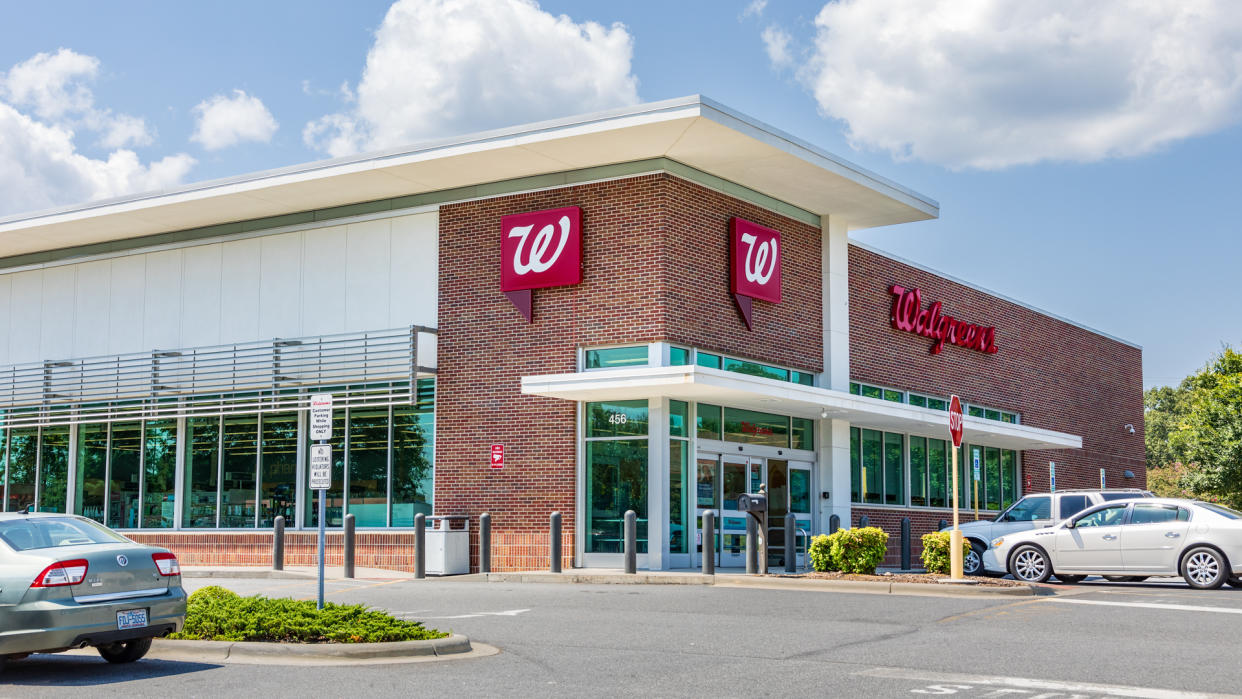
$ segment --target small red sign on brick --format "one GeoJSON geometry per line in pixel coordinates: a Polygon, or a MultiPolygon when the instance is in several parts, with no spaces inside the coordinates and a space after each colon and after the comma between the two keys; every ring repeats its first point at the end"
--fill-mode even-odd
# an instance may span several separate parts
{"type": "Polygon", "coordinates": [[[491,458],[490,467],[494,469],[504,469],[504,444],[495,444],[491,446],[491,458]]]}

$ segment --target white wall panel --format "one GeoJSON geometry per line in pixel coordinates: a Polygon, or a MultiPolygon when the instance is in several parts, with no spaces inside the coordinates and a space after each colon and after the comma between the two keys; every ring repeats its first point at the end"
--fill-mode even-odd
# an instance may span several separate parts
{"type": "Polygon", "coordinates": [[[391,233],[389,327],[399,327],[409,325],[423,325],[433,327],[437,326],[438,272],[438,213],[432,213],[393,218],[391,233]]]}
{"type": "Polygon", "coordinates": [[[258,304],[261,242],[257,239],[250,239],[222,243],[222,266],[220,340],[221,344],[251,341],[259,338],[259,317],[258,304]]]}
{"type": "Polygon", "coordinates": [[[436,324],[438,296],[438,215],[433,212],[418,214],[141,253],[6,274],[0,271],[0,342],[0,365],[253,341],[436,324]]]}
{"type": "Polygon", "coordinates": [[[143,328],[146,282],[146,255],[136,255],[114,258],[111,264],[109,311],[109,346],[108,353],[113,354],[142,351],[151,349],[143,346],[143,328]]]}
{"type": "Polygon", "coordinates": [[[90,357],[108,354],[110,333],[111,261],[102,260],[75,265],[77,270],[75,294],[76,298],[74,324],[73,357],[90,357]]]}
{"type": "Polygon", "coordinates": [[[0,332],[5,333],[6,339],[0,342],[0,366],[9,364],[9,343],[7,339],[10,331],[11,296],[12,280],[8,275],[1,275],[0,280],[0,332]]]}
{"type": "Polygon", "coordinates": [[[303,235],[303,270],[301,308],[303,335],[337,334],[346,331],[346,273],[345,264],[347,252],[345,225],[305,231],[303,235]]]}
{"type": "Polygon", "coordinates": [[[181,308],[182,250],[176,249],[147,254],[144,314],[143,350],[175,349],[181,346],[181,308]]]}
{"type": "Polygon", "coordinates": [[[11,363],[22,363],[38,361],[45,357],[41,354],[42,296],[43,271],[37,270],[14,274],[12,278],[11,307],[9,333],[9,350],[11,363]]]}
{"type": "Polygon", "coordinates": [[[389,322],[388,308],[390,263],[389,258],[391,224],[389,218],[349,225],[347,231],[346,314],[352,327],[363,329],[388,327],[389,322]]]}
{"type": "Polygon", "coordinates": [[[42,293],[42,310],[40,350],[44,358],[65,358],[73,356],[73,331],[75,311],[75,287],[76,269],[72,267],[59,267],[45,270],[43,274],[42,293]]]}
{"type": "Polygon", "coordinates": [[[220,343],[221,327],[221,299],[222,245],[204,245],[184,249],[182,261],[182,285],[181,346],[188,347],[216,345],[220,343]]]}

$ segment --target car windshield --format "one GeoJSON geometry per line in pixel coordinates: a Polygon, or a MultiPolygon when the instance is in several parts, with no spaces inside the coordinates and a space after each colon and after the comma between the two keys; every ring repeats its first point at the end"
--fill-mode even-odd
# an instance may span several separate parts
{"type": "Polygon", "coordinates": [[[50,548],[65,546],[116,543],[128,541],[123,537],[91,521],[68,517],[35,517],[0,520],[0,540],[16,551],[50,548]]]}
{"type": "Polygon", "coordinates": [[[1208,510],[1225,517],[1236,520],[1242,519],[1242,513],[1234,510],[1214,503],[1198,502],[1198,505],[1208,510]]]}
{"type": "Polygon", "coordinates": [[[1008,510],[998,517],[996,521],[1006,521],[1010,522],[1025,521],[1031,521],[1043,519],[1051,519],[1051,498],[1047,496],[1028,496],[1018,501],[1008,510]]]}

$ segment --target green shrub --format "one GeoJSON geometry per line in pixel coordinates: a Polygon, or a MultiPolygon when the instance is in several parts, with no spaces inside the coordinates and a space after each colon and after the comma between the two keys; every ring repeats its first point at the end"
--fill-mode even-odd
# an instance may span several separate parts
{"type": "Polygon", "coordinates": [[[280,598],[275,599],[258,596],[242,597],[222,587],[207,586],[191,594],[188,600],[186,621],[183,631],[169,636],[174,639],[191,640],[290,642],[301,643],[356,643],[435,639],[449,635],[436,630],[424,628],[420,622],[398,619],[380,611],[370,610],[364,606],[326,603],[323,610],[317,610],[315,601],[280,598]]]}
{"type": "MultiPolygon", "coordinates": [[[[950,532],[932,532],[922,536],[923,550],[921,556],[924,567],[928,573],[943,574],[947,575],[951,573],[950,544],[950,532]]],[[[963,538],[963,561],[970,548],[969,541],[963,538]]]]}
{"type": "Polygon", "coordinates": [[[885,556],[888,534],[878,527],[866,527],[840,530],[829,536],[831,561],[834,568],[846,573],[872,575],[885,556]]]}
{"type": "Polygon", "coordinates": [[[812,538],[808,552],[813,569],[819,572],[824,572],[835,569],[832,564],[831,559],[831,543],[829,535],[824,535],[820,534],[812,538]]]}

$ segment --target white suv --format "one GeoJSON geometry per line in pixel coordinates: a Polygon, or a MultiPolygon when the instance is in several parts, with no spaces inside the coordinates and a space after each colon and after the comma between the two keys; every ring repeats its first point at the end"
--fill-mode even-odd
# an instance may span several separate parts
{"type": "MultiPolygon", "coordinates": [[[[964,560],[963,572],[967,575],[985,575],[982,557],[992,541],[1007,534],[1050,526],[1091,506],[1108,501],[1141,497],[1154,497],[1153,492],[1137,489],[1081,489],[1077,490],[1060,490],[1053,493],[1033,494],[1023,497],[993,519],[961,523],[960,528],[964,536],[970,543],[971,551],[964,560]]],[[[941,531],[951,531],[950,527],[941,531]]]]}

